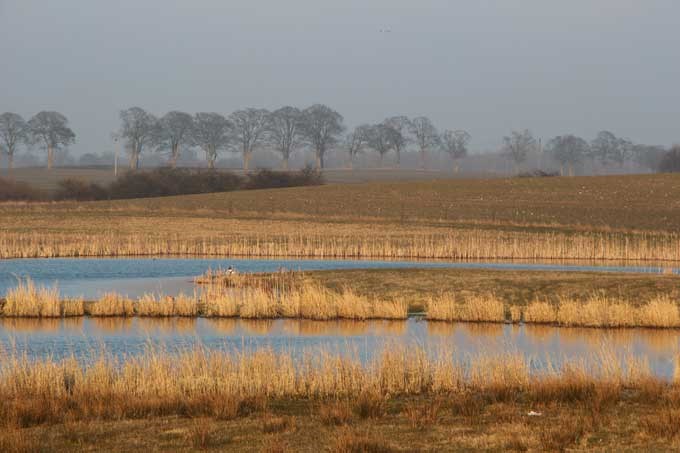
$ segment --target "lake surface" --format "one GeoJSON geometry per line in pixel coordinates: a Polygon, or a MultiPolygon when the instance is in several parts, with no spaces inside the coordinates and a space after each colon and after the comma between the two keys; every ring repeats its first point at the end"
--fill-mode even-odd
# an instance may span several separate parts
{"type": "MultiPolygon", "coordinates": [[[[30,276],[37,284],[45,286],[58,285],[62,297],[82,297],[94,300],[106,292],[115,291],[132,298],[151,292],[173,295],[183,292],[191,295],[195,288],[192,278],[210,269],[226,268],[231,265],[241,272],[271,272],[283,268],[291,270],[320,270],[408,268],[458,268],[559,271],[596,271],[624,273],[659,273],[670,270],[658,264],[639,265],[585,264],[541,264],[521,262],[433,262],[411,261],[343,260],[277,260],[209,258],[50,258],[46,259],[22,259],[0,260],[0,295],[4,295],[8,288],[16,286],[18,277],[30,276]]],[[[680,273],[680,269],[674,267],[671,272],[680,273]]]]}
{"type": "Polygon", "coordinates": [[[615,360],[621,360],[628,355],[644,358],[658,376],[673,378],[680,345],[680,331],[634,329],[618,330],[563,328],[536,326],[492,324],[438,323],[412,319],[405,321],[344,321],[270,320],[155,318],[82,318],[49,320],[31,319],[0,319],[0,352],[0,361],[3,354],[16,353],[35,359],[49,357],[57,359],[73,356],[86,361],[101,350],[120,358],[143,353],[151,344],[173,352],[201,345],[211,349],[230,351],[246,351],[262,348],[294,353],[321,348],[340,353],[350,351],[365,361],[387,344],[417,345],[433,350],[446,346],[464,355],[518,353],[529,358],[539,367],[548,362],[559,363],[563,360],[586,360],[603,351],[608,351],[615,360]]]}

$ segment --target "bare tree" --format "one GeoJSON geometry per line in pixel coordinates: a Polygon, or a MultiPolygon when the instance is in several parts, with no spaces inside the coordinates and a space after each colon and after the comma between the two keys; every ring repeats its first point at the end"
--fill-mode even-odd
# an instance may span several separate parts
{"type": "Polygon", "coordinates": [[[406,148],[410,140],[407,134],[409,132],[410,120],[405,116],[397,116],[386,119],[383,123],[395,130],[392,135],[393,147],[396,154],[396,161],[398,167],[400,165],[401,155],[402,151],[406,148]]]}
{"type": "Polygon", "coordinates": [[[606,164],[612,162],[622,166],[633,154],[633,145],[631,141],[617,137],[612,133],[608,131],[601,131],[591,143],[591,157],[598,159],[601,163],[606,164]]]}
{"type": "Polygon", "coordinates": [[[193,125],[193,118],[190,114],[179,111],[171,111],[164,115],[159,121],[158,134],[159,132],[158,143],[160,149],[170,149],[170,158],[169,162],[171,167],[175,169],[181,150],[181,145],[190,145],[193,125]]]}
{"type": "Polygon", "coordinates": [[[67,146],[75,142],[75,134],[68,126],[68,120],[63,114],[53,111],[41,111],[28,121],[28,130],[31,143],[40,143],[47,151],[47,163],[48,169],[52,169],[54,162],[54,153],[63,146],[67,146]]]}
{"type": "Polygon", "coordinates": [[[427,152],[432,148],[439,144],[439,138],[437,130],[429,118],[422,116],[413,119],[410,123],[409,128],[414,137],[419,150],[421,166],[424,170],[426,167],[427,152]]]}
{"type": "Polygon", "coordinates": [[[503,147],[506,155],[512,159],[515,164],[515,171],[517,171],[519,165],[525,161],[529,153],[535,150],[537,145],[535,139],[529,130],[526,129],[522,131],[512,131],[511,136],[507,136],[503,138],[504,145],[503,147]]]}
{"type": "Polygon", "coordinates": [[[560,163],[560,173],[564,175],[564,166],[566,165],[568,169],[568,176],[574,176],[574,165],[581,161],[589,152],[589,145],[584,139],[571,135],[565,135],[563,136],[558,136],[550,140],[547,144],[547,150],[556,161],[560,163]]]}
{"type": "Polygon", "coordinates": [[[395,129],[385,123],[381,123],[369,127],[366,132],[366,141],[369,147],[378,152],[380,157],[380,167],[384,166],[383,165],[385,155],[394,148],[394,143],[397,139],[398,133],[395,129]]]}
{"type": "Polygon", "coordinates": [[[633,153],[635,162],[641,167],[642,167],[653,172],[658,171],[660,163],[668,151],[662,146],[648,145],[638,144],[633,146],[633,153]]]}
{"type": "Polygon", "coordinates": [[[215,168],[215,163],[219,151],[227,148],[230,140],[231,128],[230,122],[223,116],[217,113],[197,113],[194,117],[191,138],[192,136],[192,144],[200,147],[205,153],[209,168],[215,168]]]}
{"type": "Polygon", "coordinates": [[[286,171],[289,167],[289,160],[291,155],[294,151],[301,143],[301,130],[302,113],[298,108],[286,106],[273,112],[270,117],[269,126],[269,139],[277,151],[281,153],[283,160],[283,167],[286,171]]]}
{"type": "Polygon", "coordinates": [[[320,104],[316,104],[303,110],[302,123],[302,129],[303,135],[313,148],[315,152],[317,169],[324,168],[324,158],[325,154],[330,147],[338,141],[338,137],[344,130],[342,115],[327,106],[320,104]]]}
{"type": "Polygon", "coordinates": [[[230,115],[229,120],[232,126],[233,143],[239,146],[243,156],[243,169],[248,172],[251,157],[255,149],[264,138],[269,124],[270,113],[264,109],[247,108],[249,109],[236,111],[230,115]]]}
{"type": "Polygon", "coordinates": [[[8,159],[8,169],[12,171],[13,167],[14,156],[19,144],[28,142],[28,126],[24,119],[16,113],[7,112],[0,115],[0,150],[6,154],[8,159]]]}
{"type": "Polygon", "coordinates": [[[467,146],[471,137],[468,132],[461,130],[445,130],[442,134],[439,140],[442,150],[448,154],[452,159],[454,163],[454,172],[458,174],[460,166],[459,160],[467,156],[468,152],[467,146]]]}
{"type": "Polygon", "coordinates": [[[354,159],[364,148],[367,144],[367,140],[369,135],[370,126],[366,125],[360,125],[355,128],[344,137],[344,147],[348,154],[349,169],[353,168],[354,159]]]}
{"type": "Polygon", "coordinates": [[[130,155],[130,167],[133,171],[139,168],[139,158],[145,146],[153,146],[157,143],[159,126],[157,118],[153,115],[138,107],[132,107],[120,112],[121,127],[117,135],[126,140],[127,144],[127,148],[130,155]]]}

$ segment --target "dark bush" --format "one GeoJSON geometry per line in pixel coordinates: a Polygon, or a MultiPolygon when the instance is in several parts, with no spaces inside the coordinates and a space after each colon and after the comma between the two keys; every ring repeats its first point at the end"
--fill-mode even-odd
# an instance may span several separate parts
{"type": "Polygon", "coordinates": [[[323,183],[323,179],[322,175],[318,170],[313,169],[310,165],[297,172],[286,172],[266,170],[260,170],[254,173],[248,175],[248,179],[244,187],[246,189],[261,189],[278,188],[319,185],[323,183]]]}
{"type": "Polygon", "coordinates": [[[661,161],[659,165],[659,172],[680,172],[680,145],[674,145],[670,150],[666,152],[661,161]]]}
{"type": "Polygon", "coordinates": [[[528,172],[519,173],[517,176],[521,178],[547,177],[556,177],[560,175],[559,172],[550,170],[548,171],[536,169],[528,172]]]}
{"type": "Polygon", "coordinates": [[[0,178],[0,201],[38,201],[45,200],[48,198],[45,193],[34,188],[28,184],[23,182],[19,182],[3,179],[0,178]]]}
{"type": "Polygon", "coordinates": [[[186,169],[158,169],[153,171],[143,172],[129,172],[112,183],[109,188],[110,198],[116,199],[154,197],[231,191],[236,190],[242,185],[242,178],[232,173],[213,171],[194,171],[186,169]]]}
{"type": "Polygon", "coordinates": [[[54,198],[58,200],[68,200],[89,201],[109,199],[109,193],[107,189],[95,183],[91,183],[76,179],[67,179],[59,182],[54,198]]]}

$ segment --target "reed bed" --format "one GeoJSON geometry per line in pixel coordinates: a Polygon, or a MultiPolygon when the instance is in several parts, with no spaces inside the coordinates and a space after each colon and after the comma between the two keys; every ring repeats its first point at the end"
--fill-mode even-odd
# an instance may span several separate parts
{"type": "Polygon", "coordinates": [[[219,235],[201,236],[168,233],[161,236],[144,233],[91,234],[73,233],[27,233],[7,232],[0,234],[0,258],[68,257],[196,255],[238,256],[247,257],[348,258],[440,259],[471,259],[612,260],[649,260],[680,261],[680,233],[621,233],[555,232],[472,229],[458,229],[443,233],[430,233],[425,229],[423,233],[392,233],[382,228],[371,234],[361,230],[340,233],[331,229],[327,234],[304,234],[294,231],[275,234],[264,232],[250,235],[228,236],[219,235]]]}
{"type": "Polygon", "coordinates": [[[554,401],[587,401],[598,388],[607,388],[611,392],[631,391],[648,388],[651,381],[659,391],[673,391],[677,384],[655,378],[645,364],[633,358],[612,357],[607,351],[593,357],[587,362],[567,363],[537,371],[527,359],[519,355],[510,355],[463,357],[449,349],[425,350],[417,346],[385,346],[370,362],[362,362],[350,354],[339,354],[324,349],[299,353],[276,353],[268,349],[243,352],[215,352],[201,347],[175,354],[151,348],[141,355],[119,361],[103,352],[86,366],[73,359],[61,361],[31,361],[24,357],[10,356],[0,364],[0,424],[14,423],[23,426],[77,419],[113,419],[173,415],[235,417],[244,404],[265,406],[268,399],[332,399],[347,398],[376,401],[396,396],[481,393],[492,398],[521,398],[543,403],[554,401]]]}
{"type": "Polygon", "coordinates": [[[427,303],[426,313],[427,319],[435,321],[486,322],[506,322],[506,307],[503,301],[492,294],[471,296],[464,301],[458,302],[455,295],[451,294],[443,294],[436,297],[431,297],[427,303]]]}
{"type": "Polygon", "coordinates": [[[8,290],[4,302],[1,307],[3,315],[9,317],[28,317],[51,318],[82,316],[84,315],[84,301],[77,299],[60,300],[58,288],[56,286],[49,288],[36,286],[30,278],[19,280],[17,286],[8,290]]]}

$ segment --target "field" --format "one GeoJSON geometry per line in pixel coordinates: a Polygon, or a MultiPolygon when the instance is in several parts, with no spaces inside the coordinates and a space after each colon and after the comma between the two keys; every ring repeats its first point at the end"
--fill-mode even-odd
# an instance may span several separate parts
{"type": "Polygon", "coordinates": [[[68,202],[41,204],[6,203],[0,206],[3,223],[0,253],[1,257],[50,256],[182,254],[202,254],[262,256],[358,257],[486,259],[490,258],[549,259],[680,260],[680,178],[676,174],[569,178],[526,178],[475,180],[444,180],[342,184],[330,184],[320,187],[265,190],[121,201],[81,203],[68,202]]]}

